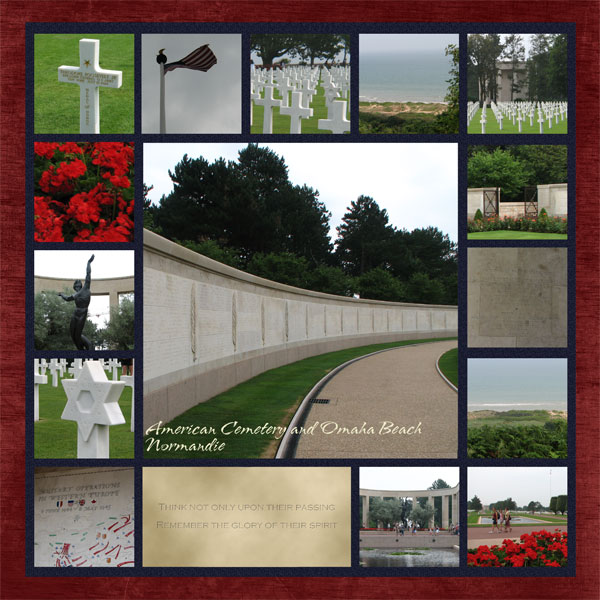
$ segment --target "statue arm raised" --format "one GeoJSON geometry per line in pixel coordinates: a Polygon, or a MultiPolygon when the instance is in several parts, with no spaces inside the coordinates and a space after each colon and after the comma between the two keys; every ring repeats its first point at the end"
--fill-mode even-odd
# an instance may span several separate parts
{"type": "Polygon", "coordinates": [[[94,255],[92,255],[88,261],[87,266],[86,272],[85,287],[89,289],[91,282],[91,264],[94,259],[94,255]]]}

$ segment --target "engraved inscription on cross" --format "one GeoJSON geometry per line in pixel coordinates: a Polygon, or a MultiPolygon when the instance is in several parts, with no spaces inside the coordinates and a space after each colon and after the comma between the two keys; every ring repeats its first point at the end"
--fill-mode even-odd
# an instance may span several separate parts
{"type": "Polygon", "coordinates": [[[100,133],[99,96],[99,87],[120,88],[122,84],[122,71],[101,69],[99,65],[99,40],[87,39],[80,39],[79,44],[80,66],[58,66],[58,81],[73,83],[80,85],[80,133],[100,133]]]}

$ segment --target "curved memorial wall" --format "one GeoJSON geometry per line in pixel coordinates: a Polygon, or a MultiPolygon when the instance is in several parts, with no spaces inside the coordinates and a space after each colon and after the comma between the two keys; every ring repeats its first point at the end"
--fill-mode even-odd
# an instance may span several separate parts
{"type": "Polygon", "coordinates": [[[267,370],[330,351],[376,343],[457,335],[457,306],[411,304],[364,300],[309,291],[269,281],[224,265],[180,246],[149,231],[144,231],[144,429],[159,421],[165,423],[199,403],[267,370]]]}

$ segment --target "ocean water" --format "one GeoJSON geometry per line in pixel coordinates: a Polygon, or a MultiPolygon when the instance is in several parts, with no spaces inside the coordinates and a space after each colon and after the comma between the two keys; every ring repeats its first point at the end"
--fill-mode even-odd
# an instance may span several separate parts
{"type": "Polygon", "coordinates": [[[443,102],[447,91],[451,61],[450,57],[445,56],[443,51],[429,52],[418,51],[388,54],[361,54],[359,61],[359,101],[396,102],[408,101],[419,102],[443,102]]]}

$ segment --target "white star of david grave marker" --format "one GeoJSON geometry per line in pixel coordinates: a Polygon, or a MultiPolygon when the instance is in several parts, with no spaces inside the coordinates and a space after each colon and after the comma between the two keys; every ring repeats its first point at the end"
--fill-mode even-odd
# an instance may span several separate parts
{"type": "Polygon", "coordinates": [[[121,394],[125,386],[124,382],[108,380],[99,361],[86,361],[77,380],[62,379],[62,384],[67,396],[67,403],[61,416],[62,419],[76,421],[78,428],[78,458],[109,458],[109,426],[122,424],[126,422],[118,403],[121,394]]]}
{"type": "Polygon", "coordinates": [[[99,87],[120,88],[122,84],[122,71],[101,69],[99,65],[99,40],[89,39],[80,39],[79,43],[80,67],[61,65],[58,69],[58,81],[73,83],[80,86],[80,133],[100,133],[99,92],[99,87]]]}

